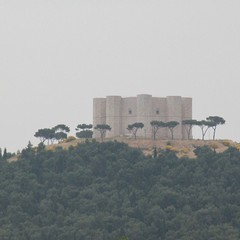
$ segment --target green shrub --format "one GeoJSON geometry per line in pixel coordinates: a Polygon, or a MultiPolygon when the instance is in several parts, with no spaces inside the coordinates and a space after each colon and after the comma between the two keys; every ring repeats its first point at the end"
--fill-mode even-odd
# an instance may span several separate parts
{"type": "Polygon", "coordinates": [[[92,138],[93,132],[92,130],[84,130],[76,133],[76,137],[81,138],[92,138]]]}

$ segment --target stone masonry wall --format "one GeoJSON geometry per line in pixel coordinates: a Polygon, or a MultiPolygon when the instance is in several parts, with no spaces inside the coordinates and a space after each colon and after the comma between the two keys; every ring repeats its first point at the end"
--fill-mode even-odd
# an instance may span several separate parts
{"type": "MultiPolygon", "coordinates": [[[[152,120],[156,120],[165,122],[170,121],[176,121],[180,123],[174,130],[174,139],[186,139],[187,137],[186,131],[182,125],[182,120],[188,119],[192,119],[192,98],[185,98],[178,96],[169,96],[165,98],[157,97],[153,97],[147,94],[141,94],[134,97],[123,98],[120,96],[108,96],[105,98],[94,98],[93,103],[93,126],[100,124],[109,124],[112,130],[107,133],[106,137],[129,136],[130,134],[127,129],[127,125],[137,122],[141,122],[144,124],[144,128],[138,131],[137,137],[150,138],[152,137],[152,131],[150,123],[152,120]]],[[[158,138],[163,139],[170,139],[171,135],[168,129],[164,128],[158,131],[158,138]]],[[[99,134],[98,131],[94,130],[93,138],[99,138],[99,134]]]]}

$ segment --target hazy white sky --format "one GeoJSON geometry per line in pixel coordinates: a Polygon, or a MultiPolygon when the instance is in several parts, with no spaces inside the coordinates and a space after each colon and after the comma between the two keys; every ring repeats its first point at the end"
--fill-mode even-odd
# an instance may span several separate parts
{"type": "MultiPolygon", "coordinates": [[[[64,123],[74,130],[78,123],[92,123],[92,98],[111,95],[133,96],[144,93],[160,96],[178,95],[193,97],[193,118],[200,120],[210,115],[218,115],[226,118],[226,125],[220,126],[217,132],[217,138],[227,138],[240,141],[240,113],[238,109],[240,98],[240,0],[120,0],[0,0],[0,105],[1,113],[0,136],[0,147],[15,151],[26,146],[30,139],[34,144],[40,142],[32,136],[39,128],[52,127],[60,123],[64,123]]],[[[197,127],[194,131],[195,138],[201,135],[197,127]]]]}

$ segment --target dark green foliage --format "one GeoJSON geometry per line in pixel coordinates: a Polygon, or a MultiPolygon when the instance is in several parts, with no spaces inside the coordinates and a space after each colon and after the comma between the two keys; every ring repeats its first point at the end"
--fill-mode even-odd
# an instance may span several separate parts
{"type": "Polygon", "coordinates": [[[66,132],[70,132],[70,128],[64,124],[60,124],[56,125],[56,126],[52,128],[55,132],[60,131],[66,132]]]}
{"type": "Polygon", "coordinates": [[[79,124],[76,129],[77,130],[81,129],[84,130],[88,129],[92,129],[93,125],[91,124],[79,124]]]}
{"type": "Polygon", "coordinates": [[[79,124],[76,129],[76,131],[79,131],[80,128],[81,130],[80,132],[76,132],[76,137],[81,138],[92,138],[93,132],[93,131],[89,129],[92,129],[93,125],[91,124],[79,124]]]}
{"type": "Polygon", "coordinates": [[[92,130],[84,130],[76,133],[76,137],[81,138],[92,138],[93,132],[92,130]]]}
{"type": "Polygon", "coordinates": [[[64,124],[60,124],[52,128],[54,132],[53,139],[54,140],[61,141],[59,140],[67,139],[67,133],[71,132],[70,131],[70,128],[64,124]]]}
{"type": "Polygon", "coordinates": [[[5,161],[15,155],[16,154],[8,152],[6,148],[5,147],[2,155],[2,151],[0,147],[0,162],[1,160],[5,161]]]}
{"type": "Polygon", "coordinates": [[[43,129],[39,129],[34,135],[35,137],[39,138],[42,143],[43,143],[47,140],[48,140],[48,144],[50,140],[54,139],[54,133],[55,133],[54,129],[46,128],[43,129]]]}
{"type": "Polygon", "coordinates": [[[49,145],[49,142],[54,143],[55,140],[59,141],[67,138],[67,133],[71,132],[70,131],[70,128],[64,124],[59,124],[52,128],[48,128],[40,129],[33,135],[38,138],[39,138],[42,143],[43,143],[47,140],[49,145]]]}
{"type": "Polygon", "coordinates": [[[3,157],[4,161],[5,160],[7,159],[7,150],[8,149],[4,148],[3,157]]]}
{"type": "Polygon", "coordinates": [[[115,142],[100,143],[88,142],[65,150],[59,147],[54,152],[46,150],[44,144],[40,143],[37,149],[33,149],[30,143],[22,152],[19,161],[10,163],[1,160],[0,171],[0,239],[19,240],[64,240],[68,239],[79,240],[174,240],[204,240],[208,239],[225,240],[229,239],[236,240],[240,239],[240,152],[234,148],[230,148],[223,153],[215,153],[210,148],[204,147],[196,149],[197,159],[178,159],[174,153],[168,150],[160,152],[155,158],[145,157],[139,150],[129,148],[126,144],[115,142]]]}
{"type": "Polygon", "coordinates": [[[54,134],[54,138],[59,141],[60,140],[62,140],[67,138],[67,134],[64,132],[57,132],[54,134]]]}

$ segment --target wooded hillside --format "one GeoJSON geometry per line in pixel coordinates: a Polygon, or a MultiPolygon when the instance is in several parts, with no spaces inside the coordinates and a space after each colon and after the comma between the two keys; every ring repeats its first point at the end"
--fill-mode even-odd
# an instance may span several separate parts
{"type": "Polygon", "coordinates": [[[175,152],[168,149],[158,152],[156,158],[145,156],[140,150],[134,149],[123,143],[113,142],[100,143],[96,142],[88,142],[65,150],[59,147],[53,151],[46,150],[43,144],[40,144],[36,151],[30,146],[23,150],[19,161],[9,163],[2,160],[0,166],[0,239],[7,240],[64,240],[68,239],[77,240],[118,240],[122,239],[135,240],[225,240],[229,239],[236,240],[240,239],[240,153],[236,148],[230,147],[223,153],[216,153],[208,147],[198,147],[195,151],[197,159],[177,158],[175,152]]]}

